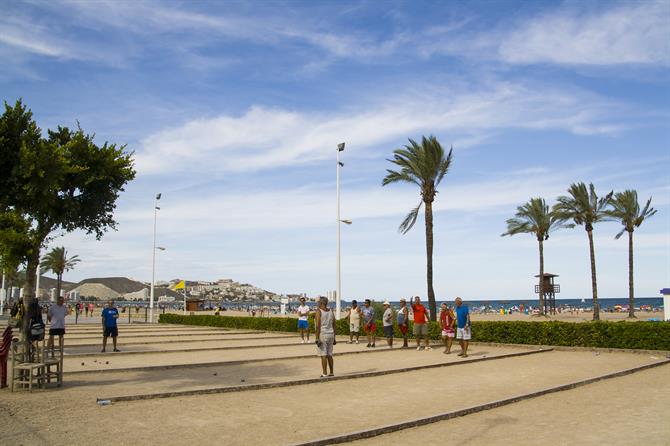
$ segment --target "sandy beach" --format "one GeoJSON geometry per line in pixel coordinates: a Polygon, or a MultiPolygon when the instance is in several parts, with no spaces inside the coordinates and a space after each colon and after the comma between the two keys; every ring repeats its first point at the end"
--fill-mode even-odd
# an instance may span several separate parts
{"type": "MultiPolygon", "coordinates": [[[[578,322],[591,321],[593,318],[593,312],[576,312],[572,313],[566,312],[554,315],[542,316],[544,317],[515,313],[502,315],[498,313],[476,313],[472,312],[470,318],[474,321],[539,321],[554,320],[570,322],[578,322]]],[[[628,312],[607,312],[601,311],[600,316],[601,320],[608,321],[644,321],[652,318],[663,319],[663,311],[642,311],[636,312],[636,319],[628,319],[628,312]]],[[[226,316],[251,317],[249,313],[244,311],[228,310],[219,314],[226,316]]],[[[284,317],[297,318],[297,313],[291,313],[285,316],[272,314],[271,317],[284,317]]],[[[198,311],[193,314],[214,314],[214,311],[198,311]]],[[[175,314],[183,314],[180,312],[175,312],[175,314]]],[[[258,313],[255,317],[261,317],[258,313]]],[[[347,314],[344,310],[342,314],[347,314]]]]}

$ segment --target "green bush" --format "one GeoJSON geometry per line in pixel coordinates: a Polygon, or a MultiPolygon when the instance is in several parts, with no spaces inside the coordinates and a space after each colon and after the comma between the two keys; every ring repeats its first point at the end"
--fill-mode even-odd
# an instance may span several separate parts
{"type": "MultiPolygon", "coordinates": [[[[670,351],[670,323],[641,321],[637,322],[586,322],[580,323],[553,321],[528,322],[524,321],[473,321],[472,326],[472,341],[512,344],[547,345],[630,349],[663,350],[670,351]]],[[[204,315],[180,315],[167,313],[159,315],[159,322],[166,323],[272,331],[297,332],[297,320],[293,318],[259,318],[204,315]]],[[[336,321],[337,333],[341,335],[349,335],[349,324],[347,318],[336,321]]],[[[437,322],[429,322],[429,337],[434,340],[440,339],[441,331],[437,322]]],[[[377,320],[377,336],[383,337],[382,322],[377,320]]],[[[311,315],[309,321],[310,331],[314,332],[314,319],[311,315]]],[[[401,337],[400,332],[394,323],[395,337],[401,337]]],[[[410,320],[409,335],[412,338],[412,324],[410,320]]],[[[362,326],[360,335],[364,336],[362,326]]]]}

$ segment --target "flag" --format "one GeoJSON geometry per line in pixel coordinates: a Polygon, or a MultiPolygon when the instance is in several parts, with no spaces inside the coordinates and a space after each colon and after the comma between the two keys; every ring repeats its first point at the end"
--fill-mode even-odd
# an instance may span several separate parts
{"type": "Polygon", "coordinates": [[[184,289],[185,287],[185,282],[186,281],[182,280],[180,282],[176,284],[174,289],[176,290],[180,289],[184,289]]]}

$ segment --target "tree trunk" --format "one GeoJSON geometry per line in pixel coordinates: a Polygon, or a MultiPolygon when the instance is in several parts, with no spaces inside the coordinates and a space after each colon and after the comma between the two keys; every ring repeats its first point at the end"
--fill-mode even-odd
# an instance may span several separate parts
{"type": "Polygon", "coordinates": [[[544,307],[545,303],[544,294],[544,282],[543,278],[544,272],[544,262],[543,245],[543,241],[539,239],[539,297],[540,315],[544,315],[545,313],[544,307]]]}
{"type": "Polygon", "coordinates": [[[628,232],[629,238],[629,314],[628,318],[635,318],[634,299],[634,274],[633,270],[634,266],[633,251],[633,231],[628,232]]]}
{"type": "MultiPolygon", "coordinates": [[[[33,253],[28,260],[26,268],[26,280],[24,286],[23,299],[24,313],[22,329],[24,345],[24,353],[30,353],[30,325],[33,318],[32,307],[32,302],[35,296],[36,277],[39,261],[39,247],[37,248],[33,248],[33,253]]],[[[29,360],[28,356],[24,360],[29,360]]]]}
{"type": "Polygon", "coordinates": [[[430,317],[431,321],[436,321],[436,304],[433,286],[433,264],[432,260],[433,254],[433,225],[432,202],[425,201],[425,220],[426,242],[427,266],[427,289],[430,317]]]}
{"type": "Polygon", "coordinates": [[[599,307],[597,291],[596,266],[595,257],[595,253],[593,239],[592,230],[587,230],[587,233],[589,241],[589,245],[591,268],[592,291],[593,307],[593,320],[596,321],[600,320],[599,313],[599,307]]]}
{"type": "Polygon", "coordinates": [[[57,301],[60,296],[62,285],[62,273],[57,274],[56,300],[57,301]]]}

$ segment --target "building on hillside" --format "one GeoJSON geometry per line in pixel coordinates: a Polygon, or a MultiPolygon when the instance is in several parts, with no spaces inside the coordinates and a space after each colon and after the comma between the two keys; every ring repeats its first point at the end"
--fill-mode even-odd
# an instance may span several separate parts
{"type": "MultiPolygon", "coordinates": [[[[145,301],[149,299],[150,293],[150,286],[144,283],[123,277],[109,277],[107,278],[94,278],[86,279],[78,283],[71,291],[77,292],[81,299],[92,299],[99,300],[118,299],[140,301],[145,301]]],[[[156,287],[154,294],[156,297],[162,295],[176,297],[181,295],[165,287],[156,287]]]]}

